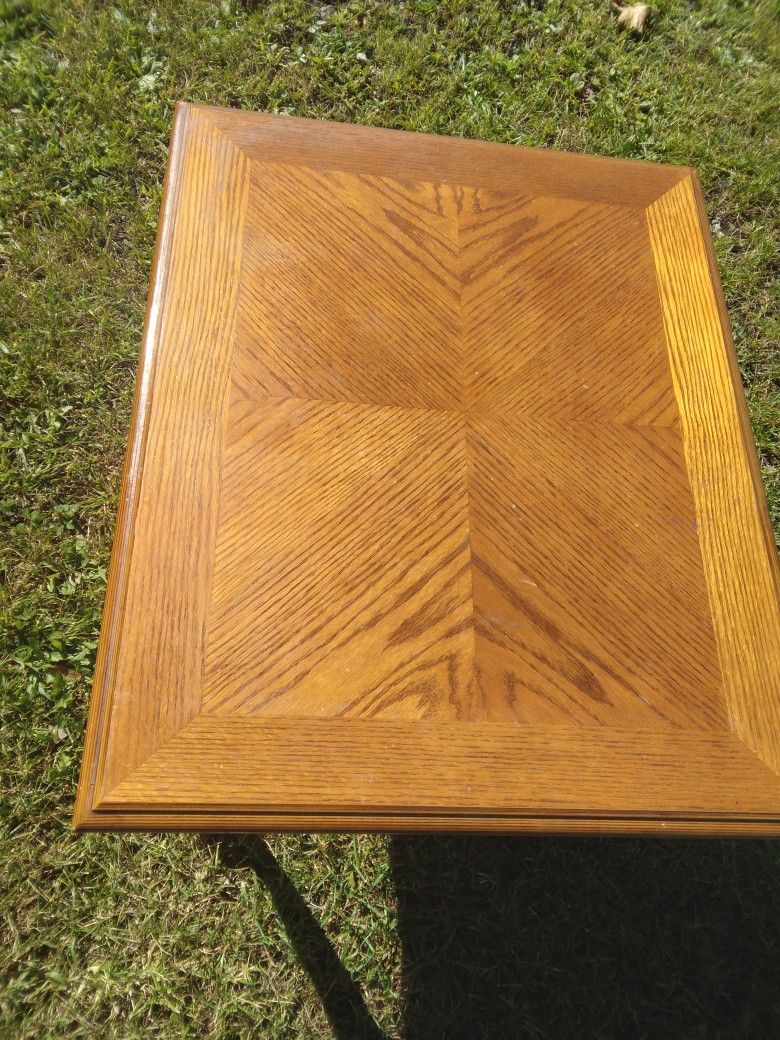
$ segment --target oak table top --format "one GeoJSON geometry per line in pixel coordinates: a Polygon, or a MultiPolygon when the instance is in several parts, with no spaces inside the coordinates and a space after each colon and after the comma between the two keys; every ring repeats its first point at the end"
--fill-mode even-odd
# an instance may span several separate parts
{"type": "Polygon", "coordinates": [[[687,169],[180,104],[177,109],[75,819],[78,829],[399,830],[780,834],[780,604],[778,563],[696,172],[687,169]]]}

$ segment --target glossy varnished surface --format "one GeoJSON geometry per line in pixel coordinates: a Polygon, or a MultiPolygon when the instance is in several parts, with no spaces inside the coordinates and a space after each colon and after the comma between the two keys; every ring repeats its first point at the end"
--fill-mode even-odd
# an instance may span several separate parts
{"type": "Polygon", "coordinates": [[[777,565],[728,328],[703,220],[698,182],[692,171],[182,105],[177,115],[76,818],[79,827],[457,829],[770,834],[780,832],[780,619],[777,565]]]}

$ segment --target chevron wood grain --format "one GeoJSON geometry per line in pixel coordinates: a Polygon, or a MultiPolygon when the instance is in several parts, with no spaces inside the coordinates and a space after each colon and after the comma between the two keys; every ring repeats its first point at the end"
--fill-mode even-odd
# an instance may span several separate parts
{"type": "Polygon", "coordinates": [[[399,829],[780,835],[780,588],[776,555],[695,174],[683,169],[181,105],[176,120],[75,819],[79,829],[399,829]]]}
{"type": "Polygon", "coordinates": [[[499,196],[466,190],[463,198],[459,238],[464,346],[467,363],[464,380],[470,408],[520,417],[605,421],[642,425],[674,425],[678,418],[667,354],[652,256],[644,214],[621,206],[547,197],[499,196]]]}
{"type": "Polygon", "coordinates": [[[711,729],[725,725],[726,713],[693,509],[677,431],[666,428],[619,428],[609,423],[515,423],[491,415],[471,421],[471,541],[473,558],[477,679],[481,702],[491,718],[509,715],[528,725],[565,723],[711,729]]]}
{"type": "Polygon", "coordinates": [[[316,401],[241,398],[231,409],[229,424],[234,432],[224,456],[222,512],[214,568],[204,687],[204,708],[222,713],[249,712],[275,716],[397,718],[463,717],[467,712],[473,656],[466,464],[461,418],[454,414],[378,406],[332,405],[316,401]]]}

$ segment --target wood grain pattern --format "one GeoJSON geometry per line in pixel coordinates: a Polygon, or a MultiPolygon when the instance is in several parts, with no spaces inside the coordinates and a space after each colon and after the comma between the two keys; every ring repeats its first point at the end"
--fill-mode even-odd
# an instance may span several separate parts
{"type": "Polygon", "coordinates": [[[613,424],[510,422],[494,415],[470,419],[471,513],[477,675],[480,700],[490,718],[510,716],[527,725],[570,724],[705,729],[725,727],[725,712],[693,509],[679,435],[669,428],[622,428],[613,424]]]}
{"type": "Polygon", "coordinates": [[[418,724],[349,719],[325,724],[314,721],[225,717],[203,714],[183,728],[136,772],[118,784],[100,805],[109,808],[175,807],[185,802],[196,808],[254,806],[260,801],[270,812],[290,808],[308,812],[323,810],[449,812],[454,816],[471,811],[510,815],[543,810],[559,814],[654,813],[661,799],[667,815],[766,815],[776,809],[780,779],[741,743],[724,734],[598,730],[598,739],[582,728],[560,727],[520,731],[512,725],[418,724]],[[366,747],[383,749],[368,760],[366,747]],[[712,777],[706,786],[699,781],[704,770],[712,777]],[[409,769],[409,762],[424,762],[425,768],[409,769]],[[452,806],[454,785],[458,791],[457,807],[452,806]]]}
{"type": "Polygon", "coordinates": [[[780,769],[780,572],[761,492],[754,478],[755,455],[738,397],[742,389],[735,385],[733,349],[718,306],[712,271],[702,239],[693,182],[689,177],[647,209],[661,294],[673,377],[682,412],[689,477],[696,507],[699,532],[723,677],[724,694],[735,733],[776,771],[780,769]]]}
{"type": "Polygon", "coordinates": [[[82,829],[418,829],[717,834],[779,833],[778,659],[780,615],[776,568],[714,268],[687,170],[187,106],[178,109],[135,415],[76,814],[82,829]]]}
{"type": "Polygon", "coordinates": [[[595,202],[616,203],[642,209],[688,174],[687,168],[558,152],[431,135],[290,117],[280,118],[261,113],[192,106],[193,111],[200,111],[253,161],[282,163],[410,181],[463,186],[494,192],[540,195],[595,202]]]}
{"type": "Polygon", "coordinates": [[[223,499],[210,614],[204,704],[205,710],[306,717],[426,718],[436,714],[459,718],[468,712],[468,683],[473,672],[469,543],[462,422],[456,415],[377,406],[331,405],[316,401],[253,399],[237,393],[232,400],[223,472],[223,499]]]}
{"type": "Polygon", "coordinates": [[[121,628],[110,664],[110,719],[99,765],[98,790],[106,790],[188,720],[200,708],[203,644],[218,507],[221,457],[222,403],[229,379],[238,273],[237,261],[248,183],[248,162],[242,154],[197,114],[186,112],[187,151],[171,223],[163,295],[158,318],[150,331],[153,372],[147,403],[137,482],[133,489],[132,543],[122,585],[111,590],[121,601],[121,628]],[[167,464],[173,444],[178,461],[174,467],[167,464]],[[204,289],[193,297],[193,281],[204,289]]]}
{"type": "Polygon", "coordinates": [[[459,245],[465,368],[464,387],[469,408],[521,417],[610,421],[627,424],[675,425],[678,415],[666,352],[660,306],[644,214],[621,205],[589,203],[553,197],[498,194],[468,190],[462,192],[459,219],[459,245]]]}
{"type": "Polygon", "coordinates": [[[371,176],[254,163],[243,253],[243,270],[238,321],[237,381],[252,387],[258,396],[311,398],[326,401],[440,409],[459,409],[462,393],[458,306],[457,231],[453,191],[427,183],[402,183],[371,176]]]}

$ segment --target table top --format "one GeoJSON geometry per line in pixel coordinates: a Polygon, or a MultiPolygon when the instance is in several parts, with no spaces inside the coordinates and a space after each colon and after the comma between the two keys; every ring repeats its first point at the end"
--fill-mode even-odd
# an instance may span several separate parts
{"type": "Polygon", "coordinates": [[[780,834],[780,604],[778,563],[696,173],[687,169],[180,104],[176,116],[75,819],[79,829],[402,830],[780,834]]]}

